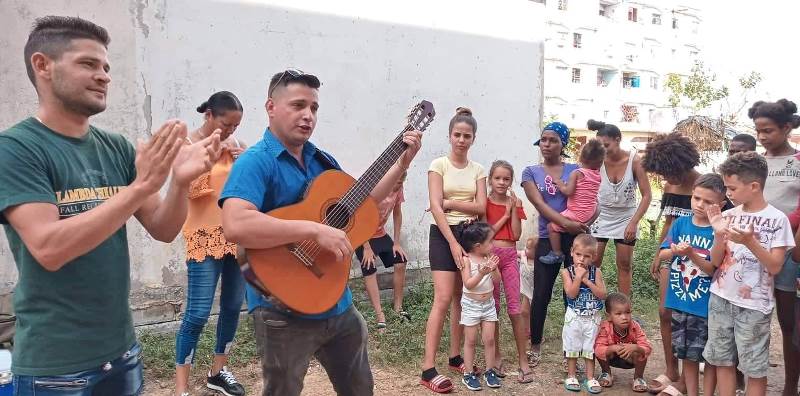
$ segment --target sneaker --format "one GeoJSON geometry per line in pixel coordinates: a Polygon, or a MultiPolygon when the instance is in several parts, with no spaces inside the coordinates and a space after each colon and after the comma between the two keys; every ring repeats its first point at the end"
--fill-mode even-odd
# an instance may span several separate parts
{"type": "Polygon", "coordinates": [[[551,265],[557,264],[561,264],[564,260],[564,255],[560,255],[552,251],[550,251],[547,255],[539,257],[539,261],[544,264],[551,265]]]}
{"type": "Polygon", "coordinates": [[[207,378],[207,388],[219,391],[228,396],[245,396],[245,389],[235,378],[231,372],[227,370],[227,366],[222,369],[216,376],[210,376],[210,371],[207,378]]]}
{"type": "Polygon", "coordinates": [[[496,372],[494,368],[487,370],[484,374],[484,378],[488,387],[493,388],[497,388],[501,387],[501,381],[496,372]]]}
{"type": "Polygon", "coordinates": [[[478,377],[475,373],[468,373],[463,375],[462,382],[468,389],[474,391],[478,391],[482,390],[482,386],[478,377]]]}

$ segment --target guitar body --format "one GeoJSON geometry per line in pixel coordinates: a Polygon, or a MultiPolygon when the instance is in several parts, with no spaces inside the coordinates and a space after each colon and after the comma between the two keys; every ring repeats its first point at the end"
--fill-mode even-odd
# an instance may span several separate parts
{"type": "MultiPolygon", "coordinates": [[[[288,245],[267,249],[246,249],[250,269],[258,279],[264,290],[279,300],[290,309],[305,314],[317,314],[327,311],[335,305],[343,293],[349,278],[352,257],[349,256],[338,262],[334,255],[321,251],[315,243],[309,240],[292,245],[288,245]],[[313,258],[311,267],[301,260],[291,249],[300,246],[309,258],[313,258]]],[[[324,172],[312,181],[303,200],[299,203],[279,208],[268,212],[269,216],[286,220],[306,220],[324,224],[328,213],[329,223],[345,231],[354,249],[366,243],[374,234],[379,224],[379,214],[377,205],[371,197],[367,197],[359,207],[351,214],[343,213],[343,206],[336,206],[349,189],[356,183],[355,179],[341,171],[329,170],[324,172]],[[331,217],[343,221],[339,224],[330,221],[331,217]]]]}

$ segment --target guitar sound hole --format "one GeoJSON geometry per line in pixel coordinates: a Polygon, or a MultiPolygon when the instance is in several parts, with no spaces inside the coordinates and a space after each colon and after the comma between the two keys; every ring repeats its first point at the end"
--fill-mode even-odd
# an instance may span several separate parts
{"type": "Polygon", "coordinates": [[[326,211],[326,224],[332,227],[339,229],[344,229],[348,224],[350,220],[351,214],[348,208],[344,205],[337,203],[328,207],[326,211]]]}

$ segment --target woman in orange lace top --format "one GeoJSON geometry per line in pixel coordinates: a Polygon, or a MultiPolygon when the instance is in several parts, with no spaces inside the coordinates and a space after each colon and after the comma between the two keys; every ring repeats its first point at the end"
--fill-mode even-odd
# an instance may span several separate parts
{"type": "Polygon", "coordinates": [[[188,282],[186,291],[187,303],[181,327],[176,336],[176,396],[186,394],[189,375],[199,336],[209,317],[218,282],[221,277],[220,310],[217,325],[215,355],[213,365],[207,376],[207,386],[230,395],[244,395],[244,389],[225,366],[238,323],[239,314],[244,298],[244,282],[236,259],[238,246],[225,240],[221,226],[221,211],[217,202],[234,161],[243,150],[245,146],[232,136],[241,121],[243,110],[242,105],[235,95],[225,90],[214,94],[196,110],[203,114],[205,120],[202,126],[187,137],[189,143],[201,140],[218,129],[224,150],[210,171],[193,181],[190,188],[188,216],[183,228],[183,235],[185,239],[188,282]]]}

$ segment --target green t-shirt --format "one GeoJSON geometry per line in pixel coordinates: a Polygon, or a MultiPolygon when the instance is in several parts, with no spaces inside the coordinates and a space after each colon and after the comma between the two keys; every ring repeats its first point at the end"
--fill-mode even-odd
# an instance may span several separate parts
{"type": "Polygon", "coordinates": [[[130,267],[126,230],[124,226],[93,250],[53,272],[48,271],[38,263],[21,240],[19,235],[8,223],[3,212],[10,207],[26,203],[41,202],[57,205],[62,220],[90,210],[128,186],[135,178],[135,149],[124,137],[92,127],[83,138],[70,138],[56,133],[33,118],[28,118],[0,134],[0,223],[4,224],[7,237],[19,274],[13,301],[17,319],[12,372],[19,375],[60,375],[100,367],[103,363],[120,357],[136,342],[129,305],[130,267]]]}

